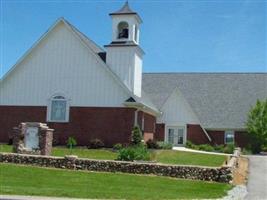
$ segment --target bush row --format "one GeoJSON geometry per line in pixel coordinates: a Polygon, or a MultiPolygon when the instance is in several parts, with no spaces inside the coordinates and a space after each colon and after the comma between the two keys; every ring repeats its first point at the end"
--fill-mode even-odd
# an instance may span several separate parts
{"type": "Polygon", "coordinates": [[[189,148],[197,150],[207,151],[210,152],[214,152],[225,153],[232,154],[234,152],[235,146],[234,144],[218,145],[212,146],[208,144],[204,144],[198,145],[194,144],[190,141],[187,141],[186,143],[186,147],[189,148]]]}

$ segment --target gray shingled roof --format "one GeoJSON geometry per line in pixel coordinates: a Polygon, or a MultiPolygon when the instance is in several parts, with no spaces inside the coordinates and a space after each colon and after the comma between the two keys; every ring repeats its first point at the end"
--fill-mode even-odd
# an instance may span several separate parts
{"type": "Polygon", "coordinates": [[[224,129],[231,128],[235,129],[244,128],[245,123],[248,111],[249,111],[250,107],[254,105],[257,99],[263,99],[267,98],[267,73],[143,73],[143,89],[155,105],[160,109],[169,96],[177,86],[191,106],[193,110],[198,117],[204,128],[217,129],[224,129]]]}

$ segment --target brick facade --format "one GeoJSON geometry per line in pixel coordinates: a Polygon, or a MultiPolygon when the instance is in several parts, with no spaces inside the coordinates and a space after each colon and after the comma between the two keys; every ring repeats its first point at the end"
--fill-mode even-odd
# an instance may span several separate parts
{"type": "MultiPolygon", "coordinates": [[[[187,140],[189,140],[195,144],[211,144],[215,145],[215,144],[219,145],[224,144],[224,134],[225,132],[221,130],[220,131],[214,130],[209,130],[207,131],[212,140],[212,142],[209,142],[207,137],[204,132],[200,126],[201,125],[196,125],[188,124],[187,127],[187,140]]],[[[236,146],[243,147],[245,147],[249,142],[248,136],[247,135],[245,131],[235,131],[235,142],[236,146]]]]}
{"type": "Polygon", "coordinates": [[[195,144],[205,144],[209,143],[209,141],[207,137],[202,129],[200,125],[196,124],[188,124],[187,127],[187,140],[188,140],[195,144]]]}
{"type": "MultiPolygon", "coordinates": [[[[1,127],[0,132],[0,142],[8,142],[9,137],[12,133],[13,127],[17,126],[21,122],[38,122],[47,123],[50,128],[54,129],[54,137],[58,144],[65,145],[68,137],[73,136],[75,137],[79,145],[88,145],[90,139],[100,138],[106,146],[110,147],[116,143],[128,143],[130,139],[132,127],[134,126],[134,116],[135,110],[134,108],[108,107],[70,107],[69,122],[67,123],[56,123],[46,122],[46,107],[36,106],[0,106],[0,123],[1,127]]],[[[144,113],[144,127],[146,132],[154,133],[155,117],[148,114],[144,113]]]]}
{"type": "Polygon", "coordinates": [[[165,133],[164,135],[165,131],[165,124],[163,123],[158,123],[156,124],[155,139],[158,141],[164,141],[165,137],[165,133]]]}
{"type": "Polygon", "coordinates": [[[143,111],[138,111],[138,113],[137,122],[139,126],[143,132],[144,136],[144,140],[146,141],[150,139],[154,139],[154,135],[156,130],[155,131],[156,123],[156,117],[151,115],[147,113],[141,112],[143,111]],[[142,124],[143,122],[143,126],[142,124]]]}

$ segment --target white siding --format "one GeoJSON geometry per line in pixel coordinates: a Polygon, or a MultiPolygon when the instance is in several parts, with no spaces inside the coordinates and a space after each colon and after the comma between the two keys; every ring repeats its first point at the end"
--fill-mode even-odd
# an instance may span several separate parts
{"type": "Polygon", "coordinates": [[[199,124],[199,121],[196,116],[191,109],[190,106],[184,98],[182,94],[176,89],[170,96],[164,104],[161,109],[162,113],[163,112],[162,116],[158,119],[158,122],[163,123],[165,123],[168,127],[168,125],[175,126],[184,126],[191,123],[194,124],[199,124]]]}
{"type": "Polygon", "coordinates": [[[140,97],[141,96],[142,82],[142,58],[136,54],[135,57],[135,65],[134,82],[134,94],[140,97]]]}
{"type": "Polygon", "coordinates": [[[122,82],[126,85],[128,89],[138,96],[141,96],[142,66],[142,57],[137,54],[138,50],[137,47],[131,47],[127,46],[121,47],[114,47],[110,46],[112,47],[107,47],[107,65],[111,68],[114,73],[118,75],[122,82]]]}
{"type": "Polygon", "coordinates": [[[96,58],[66,26],[61,21],[34,50],[0,83],[0,105],[46,105],[49,98],[56,93],[65,94],[70,100],[70,106],[106,106],[110,107],[119,106],[123,106],[122,103],[129,97],[126,91],[103,66],[96,58]]]}

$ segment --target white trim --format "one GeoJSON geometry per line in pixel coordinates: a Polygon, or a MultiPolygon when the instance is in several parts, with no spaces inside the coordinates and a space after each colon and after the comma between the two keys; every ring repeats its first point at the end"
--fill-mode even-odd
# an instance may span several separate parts
{"type": "Polygon", "coordinates": [[[165,125],[165,129],[164,132],[165,132],[164,136],[164,140],[167,144],[168,142],[168,129],[171,128],[177,129],[182,128],[183,128],[184,132],[183,143],[182,145],[177,145],[180,146],[184,146],[186,145],[187,137],[187,125],[175,124],[167,124],[169,125],[165,125]]]}
{"type": "Polygon", "coordinates": [[[47,114],[46,118],[47,122],[64,123],[68,123],[69,121],[70,104],[70,99],[66,98],[65,94],[57,93],[55,94],[50,98],[49,98],[47,106],[47,114]],[[61,100],[57,99],[57,101],[64,101],[66,102],[66,112],[65,119],[63,120],[53,120],[51,119],[52,107],[52,102],[56,96],[60,96],[64,97],[64,100],[63,99],[61,100]]]}

